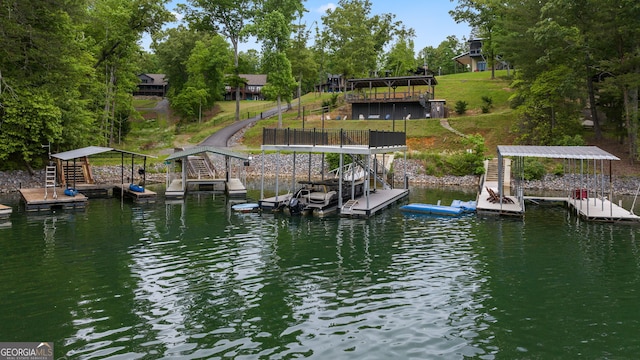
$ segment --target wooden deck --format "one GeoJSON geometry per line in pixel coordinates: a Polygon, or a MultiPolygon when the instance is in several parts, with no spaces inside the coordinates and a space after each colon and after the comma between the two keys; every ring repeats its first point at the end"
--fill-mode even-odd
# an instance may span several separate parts
{"type": "Polygon", "coordinates": [[[0,205],[0,219],[5,219],[9,218],[12,212],[12,207],[1,204],[0,205]]]}
{"type": "Polygon", "coordinates": [[[524,216],[524,208],[516,197],[512,196],[505,196],[513,201],[513,203],[500,202],[489,202],[490,196],[487,187],[494,189],[498,188],[497,182],[485,182],[480,193],[478,195],[476,208],[477,214],[489,214],[513,216],[524,216]]]}
{"type": "Polygon", "coordinates": [[[114,191],[114,196],[123,196],[132,199],[136,203],[152,203],[156,201],[157,195],[156,193],[145,188],[143,192],[136,192],[129,189],[130,184],[124,184],[124,189],[122,184],[119,184],[114,187],[113,193],[114,191]]]}
{"type": "Polygon", "coordinates": [[[58,189],[57,194],[57,198],[53,198],[51,194],[45,200],[45,188],[30,188],[19,190],[22,198],[25,203],[26,211],[48,211],[54,209],[76,209],[85,208],[88,197],[80,193],[74,196],[69,196],[65,195],[63,189],[58,189]]]}

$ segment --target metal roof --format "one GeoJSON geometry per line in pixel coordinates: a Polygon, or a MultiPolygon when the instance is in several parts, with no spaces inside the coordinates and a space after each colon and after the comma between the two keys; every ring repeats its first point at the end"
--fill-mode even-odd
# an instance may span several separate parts
{"type": "Polygon", "coordinates": [[[248,156],[238,153],[223,149],[210,146],[199,146],[195,147],[176,152],[170,155],[166,160],[172,160],[197,154],[205,152],[209,152],[221,155],[227,156],[244,160],[249,160],[248,156]]]}
{"type": "Polygon", "coordinates": [[[498,151],[499,155],[504,156],[537,157],[568,159],[584,159],[607,160],[620,160],[619,158],[595,146],[516,146],[498,145],[498,151]]]}
{"type": "Polygon", "coordinates": [[[155,157],[153,156],[147,155],[126,151],[113,148],[93,146],[86,147],[77,149],[50,155],[53,157],[64,161],[71,160],[79,158],[108,152],[113,151],[121,153],[139,156],[144,157],[155,157]]]}
{"type": "Polygon", "coordinates": [[[427,75],[403,76],[395,77],[371,78],[351,79],[347,79],[347,89],[372,88],[407,86],[428,86],[437,85],[437,80],[432,74],[427,75]]]}

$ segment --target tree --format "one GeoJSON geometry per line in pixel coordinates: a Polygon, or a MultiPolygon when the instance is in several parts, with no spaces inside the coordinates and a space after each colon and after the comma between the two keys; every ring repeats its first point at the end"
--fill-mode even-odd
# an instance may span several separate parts
{"type": "Polygon", "coordinates": [[[321,16],[324,27],[322,42],[327,52],[329,69],[332,73],[341,74],[343,78],[368,76],[369,72],[377,70],[379,57],[384,52],[384,48],[397,34],[411,33],[412,29],[407,30],[400,22],[394,21],[395,15],[389,13],[370,16],[371,12],[371,0],[339,0],[336,10],[327,10],[326,15],[321,16]]]}
{"type": "Polygon", "coordinates": [[[449,12],[456,22],[467,22],[473,29],[477,29],[478,33],[477,35],[482,38],[483,42],[482,47],[483,53],[486,53],[486,59],[492,70],[491,79],[495,78],[496,45],[494,41],[493,37],[500,24],[498,20],[500,17],[504,3],[497,0],[459,0],[455,9],[449,12]]]}
{"type": "Polygon", "coordinates": [[[318,65],[314,59],[313,52],[307,46],[310,31],[303,24],[299,24],[295,27],[296,31],[294,36],[291,40],[291,45],[287,50],[286,54],[291,63],[292,72],[297,79],[298,85],[298,118],[301,118],[301,99],[302,93],[312,90],[318,73],[318,65]]]}
{"type": "Polygon", "coordinates": [[[207,35],[203,40],[198,40],[195,45],[190,54],[186,64],[188,76],[186,84],[171,99],[172,106],[184,117],[188,120],[192,120],[196,118],[201,122],[202,107],[209,108],[213,106],[215,101],[220,100],[224,91],[225,77],[224,70],[230,62],[231,56],[228,45],[222,37],[218,35],[211,36],[207,35]]]}
{"type": "MultiPolygon", "coordinates": [[[[261,71],[261,59],[260,55],[258,51],[254,49],[249,49],[245,52],[239,52],[238,71],[237,69],[238,74],[259,74],[261,71]]],[[[228,73],[233,73],[234,71],[232,68],[228,73]]]]}
{"type": "MultiPolygon", "coordinates": [[[[250,34],[247,27],[255,18],[258,1],[248,0],[218,0],[214,1],[206,0],[188,0],[189,6],[182,4],[178,5],[180,10],[192,26],[196,29],[220,34],[227,38],[231,43],[234,55],[234,70],[233,74],[239,75],[239,44],[245,41],[250,34]]],[[[239,122],[240,116],[240,89],[236,86],[236,99],[235,120],[239,122]]]]}
{"type": "Polygon", "coordinates": [[[291,70],[291,64],[286,56],[286,50],[289,46],[289,38],[291,33],[288,20],[284,14],[277,10],[265,13],[256,27],[257,38],[263,41],[263,68],[267,73],[267,84],[263,87],[262,92],[268,99],[277,99],[278,113],[278,127],[282,127],[282,121],[281,100],[284,99],[288,102],[290,102],[296,83],[291,70]]]}
{"type": "Polygon", "coordinates": [[[82,2],[66,2],[58,4],[42,0],[35,0],[30,2],[15,1],[3,3],[0,7],[0,109],[0,160],[23,164],[30,168],[33,161],[46,153],[41,145],[51,142],[57,148],[67,144],[87,142],[92,137],[93,115],[90,110],[92,101],[86,94],[94,82],[93,59],[90,50],[91,40],[81,36],[83,25],[80,21],[86,13],[82,2]]]}
{"type": "Polygon", "coordinates": [[[386,54],[385,63],[385,69],[389,70],[393,76],[406,76],[407,74],[415,72],[416,68],[416,62],[414,50],[414,43],[411,38],[399,37],[395,44],[391,47],[390,51],[386,54]]]}
{"type": "Polygon", "coordinates": [[[139,54],[139,47],[138,42],[145,32],[153,34],[159,31],[162,25],[167,21],[174,20],[173,16],[164,6],[168,0],[101,0],[94,3],[89,8],[90,24],[85,28],[85,32],[95,40],[94,49],[96,56],[95,68],[96,74],[102,77],[101,82],[104,86],[103,93],[102,132],[109,145],[114,141],[116,122],[116,114],[124,108],[130,108],[131,98],[131,93],[137,82],[134,69],[132,65],[139,54]],[[124,99],[124,103],[117,102],[124,99]]]}
{"type": "Polygon", "coordinates": [[[151,46],[158,58],[160,67],[171,83],[169,90],[169,98],[175,94],[179,94],[189,79],[189,74],[187,70],[187,63],[192,51],[195,47],[197,41],[203,39],[203,34],[189,29],[182,24],[174,28],[170,28],[159,34],[154,38],[151,46]]]}

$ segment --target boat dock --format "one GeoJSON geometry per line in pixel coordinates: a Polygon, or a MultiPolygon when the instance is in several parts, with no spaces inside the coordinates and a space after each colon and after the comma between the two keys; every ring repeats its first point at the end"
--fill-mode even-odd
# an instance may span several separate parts
{"type": "Polygon", "coordinates": [[[223,192],[232,197],[246,197],[247,191],[245,186],[238,177],[231,178],[231,163],[232,159],[239,159],[243,162],[243,166],[248,166],[249,158],[244,155],[226,150],[208,146],[197,146],[197,147],[176,151],[166,159],[166,163],[169,167],[167,175],[165,196],[168,198],[179,199],[183,198],[189,190],[223,192]],[[224,156],[225,167],[224,172],[217,169],[209,157],[209,154],[224,156]],[[181,173],[178,177],[173,169],[178,161],[181,165],[181,173]]]}
{"type": "Polygon", "coordinates": [[[485,174],[477,197],[477,210],[479,214],[488,214],[524,216],[525,210],[525,201],[536,203],[551,202],[560,202],[584,220],[596,222],[640,222],[640,217],[610,200],[614,198],[612,183],[612,162],[620,159],[594,146],[498,146],[498,159],[485,162],[485,174]],[[553,197],[525,196],[524,184],[524,157],[537,157],[562,159],[564,163],[567,196],[553,197]],[[515,164],[513,171],[511,167],[512,160],[503,156],[512,156],[515,164]],[[606,169],[604,163],[607,159],[609,163],[606,169]],[[610,174],[604,176],[607,168],[610,174]]]}
{"type": "Polygon", "coordinates": [[[155,202],[157,197],[157,193],[144,188],[143,191],[134,191],[130,189],[130,184],[118,184],[113,187],[113,192],[114,196],[122,197],[130,199],[136,203],[151,203],[155,202]]]}
{"type": "Polygon", "coordinates": [[[12,207],[1,204],[0,205],[0,219],[5,219],[9,218],[12,212],[12,207]]]}
{"type": "MultiPolygon", "coordinates": [[[[323,216],[331,212],[337,212],[340,216],[355,217],[369,217],[407,197],[409,192],[406,180],[403,189],[395,189],[386,182],[387,165],[385,158],[399,152],[404,152],[406,157],[406,134],[402,132],[365,130],[284,129],[264,128],[263,133],[263,159],[265,151],[276,151],[278,155],[283,151],[294,153],[292,174],[286,174],[294,183],[296,178],[295,153],[309,153],[309,164],[312,154],[339,154],[340,166],[331,172],[334,185],[323,191],[307,188],[314,184],[321,185],[328,180],[324,178],[312,181],[310,170],[306,181],[299,182],[300,187],[295,192],[264,198],[264,175],[262,181],[259,205],[262,210],[289,209],[289,213],[312,213],[319,216],[323,216]],[[355,185],[360,187],[357,192],[355,185]]],[[[279,174],[276,168],[276,193],[279,187],[279,174]]],[[[295,184],[291,183],[291,188],[295,188],[295,184]]]]}
{"type": "Polygon", "coordinates": [[[485,172],[476,201],[477,205],[476,210],[478,214],[517,216],[524,216],[524,203],[515,196],[509,195],[511,187],[511,159],[504,159],[503,164],[504,171],[501,171],[502,175],[502,181],[499,181],[499,168],[497,159],[493,159],[484,161],[485,172]],[[497,194],[501,194],[496,197],[497,194]]]}
{"type": "Polygon", "coordinates": [[[88,198],[84,194],[79,193],[74,196],[67,196],[62,190],[58,190],[55,197],[52,193],[45,197],[46,192],[45,188],[30,188],[26,189],[18,189],[24,202],[26,211],[30,212],[35,211],[48,211],[54,209],[85,209],[88,198]]]}
{"type": "Polygon", "coordinates": [[[378,212],[387,208],[391,205],[405,198],[409,195],[409,189],[388,189],[386,190],[378,190],[369,194],[356,199],[347,201],[340,210],[340,215],[351,217],[366,218],[374,215],[378,212]]]}

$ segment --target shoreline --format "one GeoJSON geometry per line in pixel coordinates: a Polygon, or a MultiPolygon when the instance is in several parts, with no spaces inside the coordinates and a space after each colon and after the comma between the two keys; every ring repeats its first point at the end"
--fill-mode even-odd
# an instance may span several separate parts
{"type": "MultiPolygon", "coordinates": [[[[410,185],[478,188],[480,177],[476,175],[458,176],[447,175],[440,177],[424,174],[424,169],[419,160],[407,159],[406,167],[403,158],[397,158],[392,162],[395,170],[393,181],[397,184],[402,184],[405,167],[410,185]]],[[[21,188],[35,188],[44,186],[44,168],[31,175],[26,170],[20,170],[0,172],[0,194],[8,194],[16,192],[21,188]]],[[[275,178],[277,168],[280,180],[289,181],[293,166],[293,154],[281,154],[279,162],[274,154],[266,154],[264,160],[265,178],[275,178]]],[[[542,191],[566,191],[573,175],[556,176],[547,174],[543,180],[526,181],[523,188],[542,191]]],[[[231,177],[258,179],[262,176],[263,162],[261,154],[253,155],[250,165],[245,167],[241,164],[231,165],[231,177]]],[[[299,154],[296,158],[296,178],[306,178],[310,173],[312,178],[318,178],[321,173],[322,164],[319,156],[312,157],[310,165],[308,160],[308,156],[299,154]]],[[[106,166],[92,166],[92,171],[96,183],[100,184],[121,182],[121,165],[108,165],[106,166]]],[[[640,183],[640,178],[631,176],[613,176],[613,192],[617,195],[635,195],[640,183]]],[[[147,183],[164,183],[166,179],[166,166],[162,164],[155,164],[147,168],[147,183]]],[[[125,164],[125,182],[129,183],[131,171],[125,164]]],[[[214,165],[220,169],[224,169],[224,164],[222,160],[214,161],[214,165]]],[[[134,182],[141,181],[137,173],[134,176],[134,182]]],[[[587,183],[584,187],[594,188],[587,183]]],[[[325,165],[325,174],[329,170],[325,165]]],[[[605,194],[610,190],[606,187],[605,194]]],[[[609,176],[604,176],[607,181],[609,176]]]]}

